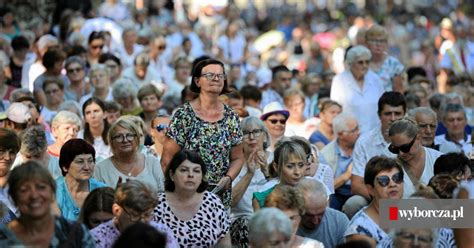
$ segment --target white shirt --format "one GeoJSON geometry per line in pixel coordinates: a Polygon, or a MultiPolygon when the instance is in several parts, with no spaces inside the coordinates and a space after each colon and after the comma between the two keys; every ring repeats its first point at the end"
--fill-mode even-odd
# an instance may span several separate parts
{"type": "Polygon", "coordinates": [[[122,71],[122,77],[132,80],[137,91],[144,85],[147,84],[152,84],[156,86],[161,92],[166,87],[163,83],[162,77],[159,72],[154,69],[153,67],[149,66],[147,67],[147,71],[144,79],[139,79],[136,74],[134,69],[134,65],[122,71]]]}
{"type": "Polygon", "coordinates": [[[312,122],[307,120],[306,121],[300,124],[292,124],[287,122],[286,124],[285,131],[284,135],[288,137],[295,136],[300,136],[309,139],[314,130],[315,129],[311,127],[314,127],[312,122]]]}
{"type": "Polygon", "coordinates": [[[367,133],[360,136],[356,142],[353,152],[353,165],[352,174],[357,176],[364,177],[365,169],[367,163],[372,157],[377,156],[383,155],[393,158],[397,156],[388,150],[389,143],[385,141],[381,132],[380,128],[371,130],[367,133]]]}
{"type": "Polygon", "coordinates": [[[357,83],[350,70],[347,70],[335,76],[332,82],[330,98],[343,106],[343,111],[355,116],[358,122],[362,134],[379,126],[380,122],[377,113],[378,105],[378,101],[381,95],[384,93],[383,82],[375,73],[369,70],[365,75],[363,89],[358,86],[357,83]]]}
{"type": "MultiPolygon", "coordinates": [[[[241,216],[245,216],[250,217],[253,213],[252,198],[254,192],[258,192],[259,187],[263,186],[267,181],[264,175],[260,169],[256,169],[254,174],[248,186],[241,199],[236,206],[231,209],[232,218],[236,218],[241,216]]],[[[235,187],[240,180],[247,174],[248,169],[246,165],[244,165],[241,170],[239,174],[233,182],[231,187],[235,187]]]]}
{"type": "MultiPolygon", "coordinates": [[[[419,180],[419,183],[426,185],[428,184],[430,179],[434,176],[434,164],[437,158],[443,154],[431,148],[422,147],[425,151],[425,160],[424,169],[422,174],[419,180]]],[[[408,176],[407,172],[404,167],[403,169],[404,173],[404,192],[403,197],[404,199],[408,198],[416,191],[416,187],[409,176],[408,176]]]]}
{"type": "MultiPolygon", "coordinates": [[[[112,156],[112,153],[110,148],[109,145],[106,145],[102,138],[103,137],[99,137],[94,139],[94,142],[93,146],[95,150],[96,154],[96,163],[97,163],[112,156]]],[[[84,130],[79,130],[77,138],[85,139],[84,138],[84,130]]]]}
{"type": "Polygon", "coordinates": [[[128,54],[125,49],[122,45],[118,51],[120,57],[123,64],[123,68],[127,68],[128,67],[133,66],[135,57],[141,52],[142,52],[144,48],[143,46],[138,44],[134,44],[133,47],[133,52],[132,54],[128,54]]]}
{"type": "Polygon", "coordinates": [[[473,146],[471,142],[471,136],[470,134],[466,135],[466,139],[458,140],[456,145],[456,143],[455,142],[449,141],[446,139],[446,134],[442,134],[435,137],[435,144],[441,144],[446,143],[451,145],[452,147],[453,145],[458,149],[453,152],[463,152],[467,157],[473,150],[473,146]]]}
{"type": "Polygon", "coordinates": [[[459,74],[455,67],[455,63],[457,63],[462,71],[471,74],[474,72],[474,42],[467,41],[463,48],[463,53],[467,68],[463,64],[461,59],[460,44],[458,43],[454,44],[450,49],[447,49],[445,54],[444,54],[440,63],[440,67],[452,70],[457,74],[459,74]],[[451,52],[456,61],[457,62],[453,61],[449,53],[451,52]]]}
{"type": "Polygon", "coordinates": [[[219,37],[218,42],[218,46],[221,50],[222,48],[224,58],[232,63],[240,63],[241,59],[243,58],[246,44],[245,38],[241,35],[239,34],[238,33],[234,39],[229,39],[229,37],[225,35],[219,37]]]}

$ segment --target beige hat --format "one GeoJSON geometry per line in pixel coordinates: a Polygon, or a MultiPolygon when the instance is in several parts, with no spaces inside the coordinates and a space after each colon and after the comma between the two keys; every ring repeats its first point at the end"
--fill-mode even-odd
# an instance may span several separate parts
{"type": "Polygon", "coordinates": [[[22,103],[17,102],[13,102],[9,107],[6,112],[6,115],[8,119],[14,122],[19,123],[21,124],[26,123],[32,118],[28,107],[22,103]]]}
{"type": "Polygon", "coordinates": [[[260,117],[261,120],[265,120],[271,115],[277,114],[281,114],[284,115],[287,120],[290,114],[279,102],[274,101],[266,105],[263,109],[263,113],[260,117]]]}

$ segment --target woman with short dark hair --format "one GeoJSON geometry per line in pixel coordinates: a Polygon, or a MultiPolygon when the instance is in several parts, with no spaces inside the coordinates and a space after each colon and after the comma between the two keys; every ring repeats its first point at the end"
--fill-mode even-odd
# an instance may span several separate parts
{"type": "Polygon", "coordinates": [[[375,156],[367,162],[364,178],[365,183],[372,200],[370,204],[355,214],[349,223],[349,226],[344,235],[347,241],[356,240],[366,240],[373,246],[391,243],[391,237],[379,226],[381,218],[379,208],[380,199],[388,199],[397,200],[402,198],[404,189],[404,172],[399,162],[395,159],[382,156],[375,156]]]}
{"type": "Polygon", "coordinates": [[[94,189],[107,186],[105,184],[92,178],[95,166],[95,151],[92,145],[88,144],[84,139],[71,139],[64,144],[60,151],[59,164],[63,177],[59,177],[56,181],[57,186],[56,193],[56,199],[60,210],[63,217],[72,220],[77,220],[82,206],[88,194],[94,189]]]}
{"type": "Polygon", "coordinates": [[[219,199],[216,195],[206,190],[207,186],[207,182],[205,177],[207,170],[206,165],[198,153],[187,150],[182,150],[175,154],[170,163],[166,172],[165,187],[165,193],[158,193],[158,204],[154,210],[154,220],[162,223],[171,228],[181,247],[208,247],[221,246],[226,247],[231,245],[229,232],[230,226],[230,220],[227,211],[219,199]]]}

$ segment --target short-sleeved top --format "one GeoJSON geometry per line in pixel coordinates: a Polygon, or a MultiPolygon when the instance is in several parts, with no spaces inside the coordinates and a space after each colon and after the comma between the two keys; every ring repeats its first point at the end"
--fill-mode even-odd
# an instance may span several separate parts
{"type": "Polygon", "coordinates": [[[404,70],[404,65],[396,58],[392,56],[388,56],[385,60],[381,67],[380,66],[379,70],[374,70],[375,73],[382,79],[385,91],[392,91],[393,89],[393,78],[402,74],[404,70]]]}
{"type": "Polygon", "coordinates": [[[207,166],[207,175],[210,184],[217,184],[222,177],[227,173],[230,163],[230,158],[231,148],[242,142],[242,132],[240,125],[239,117],[229,106],[224,104],[224,111],[223,118],[216,122],[208,122],[202,119],[197,116],[189,103],[186,103],[178,109],[173,116],[167,136],[174,140],[177,144],[186,149],[198,152],[207,166]]]}
{"type": "MultiPolygon", "coordinates": [[[[70,220],[77,220],[80,212],[80,208],[76,204],[69,191],[64,177],[59,177],[56,181],[56,199],[59,208],[63,217],[70,220]]],[[[97,188],[106,187],[104,183],[98,181],[90,177],[89,182],[89,188],[90,192],[97,188]]]]}
{"type": "Polygon", "coordinates": [[[265,202],[268,196],[272,193],[276,186],[275,184],[274,186],[264,191],[260,192],[256,192],[253,194],[253,198],[255,198],[258,202],[259,205],[262,209],[265,205],[265,202]]]}
{"type": "Polygon", "coordinates": [[[314,144],[318,142],[322,142],[325,146],[326,145],[331,141],[318,130],[311,134],[311,135],[309,139],[310,143],[314,144]]]}
{"type": "Polygon", "coordinates": [[[344,237],[344,233],[347,229],[349,222],[347,216],[343,213],[337,210],[330,208],[326,208],[322,219],[319,225],[314,230],[307,229],[302,226],[299,227],[296,234],[303,237],[308,237],[319,241],[323,243],[325,247],[335,247],[339,244],[343,243],[344,237]]]}
{"type": "Polygon", "coordinates": [[[197,213],[192,219],[184,221],[179,219],[176,217],[166,199],[166,194],[162,193],[158,194],[158,198],[159,202],[157,206],[154,210],[154,221],[165,224],[172,230],[174,235],[177,239],[180,247],[213,247],[230,231],[230,219],[224,206],[216,195],[205,190],[201,205],[197,213]]]}
{"type": "Polygon", "coordinates": [[[164,175],[158,158],[152,155],[148,154],[144,154],[145,160],[144,169],[135,177],[126,175],[119,171],[113,164],[111,158],[106,159],[98,163],[94,171],[93,177],[98,180],[104,182],[106,185],[115,189],[119,182],[125,182],[131,180],[137,180],[142,182],[146,184],[150,187],[157,192],[164,192],[164,175]]]}
{"type": "MultiPolygon", "coordinates": [[[[119,231],[114,223],[113,219],[101,224],[90,231],[90,232],[93,237],[95,241],[95,246],[98,248],[109,248],[113,246],[114,242],[118,239],[120,235],[120,231],[119,231]]],[[[153,221],[147,223],[158,231],[166,235],[166,240],[167,242],[166,247],[169,248],[179,247],[174,235],[170,229],[166,225],[153,221]]]]}
{"type": "MultiPolygon", "coordinates": [[[[63,247],[76,247],[93,248],[95,247],[93,239],[86,227],[80,223],[69,221],[61,217],[55,217],[55,227],[53,235],[49,246],[50,248],[63,247]]],[[[20,241],[14,232],[9,229],[6,225],[0,225],[0,247],[25,247],[21,240],[20,241]]]]}
{"type": "Polygon", "coordinates": [[[344,234],[345,239],[346,238],[351,235],[363,235],[368,237],[376,241],[378,248],[383,243],[391,243],[391,237],[378,225],[369,217],[365,211],[368,207],[365,207],[359,211],[355,214],[351,220],[347,229],[344,234]]]}
{"type": "MultiPolygon", "coordinates": [[[[231,209],[232,217],[235,218],[244,216],[249,218],[253,213],[252,201],[253,193],[257,191],[260,186],[264,185],[267,181],[264,175],[260,169],[256,169],[250,182],[247,188],[243,194],[241,200],[231,209]]],[[[244,165],[241,170],[239,174],[232,183],[232,187],[235,187],[242,179],[248,172],[248,168],[247,165],[244,165]]]]}

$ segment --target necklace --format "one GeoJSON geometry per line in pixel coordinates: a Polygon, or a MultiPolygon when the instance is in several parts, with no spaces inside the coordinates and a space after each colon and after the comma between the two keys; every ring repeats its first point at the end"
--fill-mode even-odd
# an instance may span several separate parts
{"type": "Polygon", "coordinates": [[[136,166],[135,167],[135,162],[133,165],[128,171],[124,170],[121,168],[120,167],[120,162],[118,161],[113,157],[112,158],[115,162],[114,164],[117,169],[122,173],[127,176],[130,177],[132,176],[132,172],[133,172],[136,166]]]}

